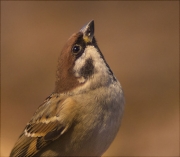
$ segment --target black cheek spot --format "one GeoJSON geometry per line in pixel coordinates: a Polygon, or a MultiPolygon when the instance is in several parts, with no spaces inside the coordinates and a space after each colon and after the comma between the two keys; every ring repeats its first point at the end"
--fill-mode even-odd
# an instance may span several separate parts
{"type": "Polygon", "coordinates": [[[88,78],[93,75],[94,71],[94,67],[92,58],[90,58],[86,60],[85,65],[81,68],[80,72],[81,76],[85,77],[83,78],[88,78]]]}

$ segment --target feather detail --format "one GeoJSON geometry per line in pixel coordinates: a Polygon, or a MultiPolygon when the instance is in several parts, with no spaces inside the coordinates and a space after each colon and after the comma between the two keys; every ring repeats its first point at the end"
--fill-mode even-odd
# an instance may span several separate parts
{"type": "Polygon", "coordinates": [[[43,104],[39,106],[39,107],[30,121],[25,128],[23,133],[19,138],[14,147],[10,155],[10,157],[18,157],[16,156],[30,157],[34,155],[41,150],[41,149],[61,136],[70,127],[73,121],[76,112],[74,110],[75,102],[71,97],[67,98],[67,96],[62,94],[52,94],[45,100],[43,104]]]}

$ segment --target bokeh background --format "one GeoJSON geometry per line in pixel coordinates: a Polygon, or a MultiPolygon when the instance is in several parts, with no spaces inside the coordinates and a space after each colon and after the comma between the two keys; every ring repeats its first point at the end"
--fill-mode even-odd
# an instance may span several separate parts
{"type": "Polygon", "coordinates": [[[125,92],[126,102],[125,112],[120,130],[116,138],[110,147],[103,156],[179,156],[179,1],[89,1],[79,1],[75,2],[59,1],[1,1],[1,155],[3,157],[8,156],[15,142],[36,109],[54,89],[55,74],[57,63],[57,59],[64,44],[71,34],[77,31],[88,22],[93,19],[95,20],[95,33],[99,46],[112,70],[121,83],[125,92]]]}

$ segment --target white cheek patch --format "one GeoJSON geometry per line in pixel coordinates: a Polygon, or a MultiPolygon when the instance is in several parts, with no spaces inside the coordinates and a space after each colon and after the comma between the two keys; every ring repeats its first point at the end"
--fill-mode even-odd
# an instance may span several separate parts
{"type": "Polygon", "coordinates": [[[96,88],[101,86],[105,86],[109,84],[113,79],[113,76],[109,74],[109,69],[106,64],[104,60],[100,54],[94,46],[87,46],[84,52],[81,57],[80,57],[76,60],[75,65],[73,69],[75,73],[75,76],[79,78],[78,79],[79,83],[84,83],[84,85],[83,86],[79,86],[75,91],[72,92],[76,93],[80,93],[83,91],[87,91],[90,89],[96,88]],[[85,67],[86,63],[86,62],[88,59],[92,59],[93,68],[93,73],[91,77],[87,78],[83,77],[81,73],[82,66],[83,67],[85,67]]]}
{"type": "Polygon", "coordinates": [[[108,69],[104,61],[97,50],[94,46],[87,46],[83,54],[75,61],[75,65],[73,69],[75,73],[76,78],[77,77],[81,77],[80,74],[80,69],[85,66],[86,61],[91,58],[93,60],[93,64],[95,72],[108,72],[108,69]]]}

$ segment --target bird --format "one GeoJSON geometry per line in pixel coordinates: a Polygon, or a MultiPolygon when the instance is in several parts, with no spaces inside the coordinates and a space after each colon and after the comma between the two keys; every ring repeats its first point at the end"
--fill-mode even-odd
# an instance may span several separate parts
{"type": "Polygon", "coordinates": [[[120,83],[113,73],[98,46],[94,34],[95,31],[93,19],[70,37],[62,49],[58,61],[56,75],[55,87],[53,91],[37,109],[32,117],[25,127],[14,146],[10,154],[10,157],[29,157],[38,156],[42,157],[77,156],[92,156],[101,157],[106,150],[107,150],[119,131],[124,111],[125,101],[123,89],[120,83]]]}

